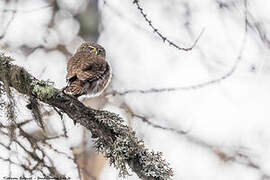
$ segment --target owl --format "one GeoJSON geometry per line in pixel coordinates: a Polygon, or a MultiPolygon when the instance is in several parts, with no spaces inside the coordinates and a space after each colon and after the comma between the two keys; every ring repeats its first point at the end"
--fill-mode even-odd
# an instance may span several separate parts
{"type": "Polygon", "coordinates": [[[89,42],[83,42],[77,50],[75,54],[69,59],[67,67],[67,74],[66,79],[68,83],[68,86],[64,88],[64,93],[71,95],[77,98],[78,97],[85,94],[88,94],[92,96],[96,96],[100,95],[107,86],[110,80],[111,76],[111,68],[109,64],[106,60],[106,54],[105,49],[101,46],[95,43],[89,42]]]}

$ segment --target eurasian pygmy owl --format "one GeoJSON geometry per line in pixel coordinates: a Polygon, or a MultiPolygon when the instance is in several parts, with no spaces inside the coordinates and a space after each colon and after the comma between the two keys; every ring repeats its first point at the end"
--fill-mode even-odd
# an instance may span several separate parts
{"type": "Polygon", "coordinates": [[[84,94],[89,94],[93,96],[96,96],[102,93],[107,86],[109,82],[111,75],[111,70],[110,66],[106,60],[106,54],[105,49],[101,46],[95,43],[89,42],[84,42],[77,50],[75,54],[69,59],[67,67],[67,74],[66,78],[69,85],[64,89],[64,93],[72,95],[78,97],[84,94]]]}

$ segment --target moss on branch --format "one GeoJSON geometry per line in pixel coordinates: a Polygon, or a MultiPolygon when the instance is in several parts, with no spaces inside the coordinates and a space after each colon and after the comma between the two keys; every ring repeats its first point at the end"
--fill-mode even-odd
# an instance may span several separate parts
{"type": "Polygon", "coordinates": [[[153,180],[164,180],[171,179],[173,174],[172,170],[162,157],[161,153],[156,153],[147,149],[144,145],[143,141],[138,139],[134,131],[127,126],[123,124],[123,119],[118,115],[114,113],[102,110],[97,110],[84,106],[81,102],[74,98],[63,93],[59,90],[53,87],[51,83],[44,81],[39,81],[21,67],[11,64],[11,59],[3,55],[0,55],[0,81],[6,80],[10,86],[16,89],[17,91],[30,97],[34,97],[45,103],[57,108],[68,115],[72,120],[80,124],[86,128],[91,132],[95,142],[95,147],[98,152],[102,152],[109,160],[112,165],[119,169],[119,175],[124,176],[129,174],[128,167],[142,179],[153,180]]]}
{"type": "Polygon", "coordinates": [[[32,93],[38,97],[40,99],[45,101],[51,98],[55,95],[56,92],[54,87],[51,85],[53,84],[47,81],[41,81],[35,80],[33,81],[32,81],[31,85],[33,88],[33,89],[32,93]]]}

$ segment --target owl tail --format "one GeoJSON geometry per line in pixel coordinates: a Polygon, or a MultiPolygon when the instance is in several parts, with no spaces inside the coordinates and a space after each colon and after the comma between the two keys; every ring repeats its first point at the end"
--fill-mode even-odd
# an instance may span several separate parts
{"type": "Polygon", "coordinates": [[[86,94],[86,92],[80,81],[81,80],[76,79],[78,80],[73,81],[71,84],[64,88],[64,93],[70,95],[75,96],[76,98],[84,94],[86,94]]]}

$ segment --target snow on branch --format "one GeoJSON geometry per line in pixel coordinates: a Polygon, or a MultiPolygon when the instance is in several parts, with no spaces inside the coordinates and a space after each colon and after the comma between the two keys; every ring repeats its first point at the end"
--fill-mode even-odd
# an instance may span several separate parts
{"type": "Polygon", "coordinates": [[[55,88],[49,83],[45,81],[41,81],[35,78],[23,68],[12,64],[12,59],[3,55],[0,55],[0,80],[6,86],[15,88],[18,92],[37,99],[52,106],[53,107],[66,114],[75,122],[80,124],[90,131],[95,142],[95,149],[103,154],[110,162],[113,165],[119,170],[119,175],[124,176],[129,174],[127,164],[141,179],[162,180],[171,179],[173,173],[167,162],[162,158],[162,154],[158,152],[149,151],[145,146],[143,141],[137,138],[134,131],[127,126],[123,124],[123,119],[117,114],[103,110],[96,110],[86,106],[76,99],[61,92],[62,91],[55,88]]]}

